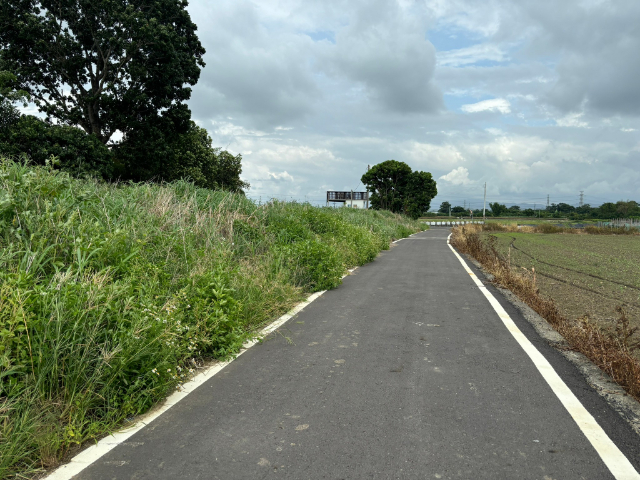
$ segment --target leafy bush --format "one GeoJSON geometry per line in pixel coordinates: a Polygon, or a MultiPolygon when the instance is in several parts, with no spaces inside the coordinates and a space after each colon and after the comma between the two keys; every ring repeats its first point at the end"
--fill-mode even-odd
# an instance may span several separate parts
{"type": "Polygon", "coordinates": [[[14,118],[13,122],[0,129],[0,154],[17,157],[25,155],[36,165],[44,165],[54,155],[58,160],[57,167],[76,176],[88,175],[103,178],[110,178],[113,173],[113,166],[112,155],[109,149],[93,135],[89,135],[78,128],[66,126],[48,124],[42,120],[33,116],[25,115],[14,118]]]}
{"type": "Polygon", "coordinates": [[[344,272],[345,267],[340,254],[337,250],[317,239],[296,242],[286,246],[282,251],[291,267],[295,284],[301,286],[307,285],[311,291],[317,291],[335,288],[341,283],[341,276],[344,272]]]}
{"type": "Polygon", "coordinates": [[[338,286],[346,269],[370,261],[393,240],[420,230],[419,224],[392,213],[320,208],[306,204],[274,202],[259,206],[240,194],[203,189],[183,180],[168,184],[106,184],[93,179],[78,179],[51,166],[29,167],[6,158],[0,160],[0,406],[4,416],[0,426],[0,477],[31,473],[56,463],[73,445],[96,438],[120,424],[125,417],[143,412],[190,376],[190,371],[205,358],[229,358],[259,327],[283,314],[309,292],[338,286]]]}
{"type": "Polygon", "coordinates": [[[198,126],[192,121],[188,121],[186,129],[178,128],[175,119],[161,118],[155,123],[142,125],[127,135],[122,143],[115,147],[116,161],[116,177],[137,181],[162,180],[167,182],[183,179],[189,180],[199,187],[211,189],[220,189],[240,193],[250,185],[240,179],[242,157],[217,148],[212,148],[212,141],[205,129],[198,126]]]}

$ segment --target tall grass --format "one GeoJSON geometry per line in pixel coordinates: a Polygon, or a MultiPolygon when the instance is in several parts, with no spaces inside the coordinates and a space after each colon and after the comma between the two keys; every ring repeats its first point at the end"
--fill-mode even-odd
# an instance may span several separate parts
{"type": "Polygon", "coordinates": [[[371,261],[393,238],[402,238],[421,229],[418,223],[390,213],[312,207],[308,204],[273,202],[260,206],[241,195],[196,188],[186,181],[169,184],[107,184],[91,180],[79,180],[47,167],[32,168],[5,158],[0,159],[0,479],[17,474],[27,477],[55,464],[74,446],[108,433],[131,415],[142,413],[186,379],[203,358],[226,358],[234,354],[257,328],[285,312],[308,292],[338,287],[345,269],[371,261]]]}

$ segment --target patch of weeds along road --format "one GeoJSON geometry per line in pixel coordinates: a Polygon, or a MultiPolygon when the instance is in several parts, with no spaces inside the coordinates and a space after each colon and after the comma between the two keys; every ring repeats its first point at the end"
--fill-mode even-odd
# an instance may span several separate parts
{"type": "Polygon", "coordinates": [[[92,441],[117,428],[128,418],[144,412],[178,386],[208,358],[224,359],[233,356],[258,328],[282,315],[310,292],[337,287],[347,269],[370,261],[392,241],[422,230],[420,223],[390,213],[312,207],[308,204],[270,202],[261,206],[241,195],[197,188],[189,183],[123,185],[76,179],[47,167],[29,167],[5,158],[0,160],[0,478],[28,478],[53,465],[84,442],[92,441]]]}
{"type": "MultiPolygon", "coordinates": [[[[515,234],[517,240],[541,256],[548,250],[536,251],[534,246],[542,244],[537,234],[508,233],[487,235],[480,224],[454,228],[451,240],[452,245],[459,251],[475,258],[495,277],[494,282],[513,292],[553,326],[567,341],[572,349],[581,352],[608,374],[632,396],[640,401],[640,344],[635,337],[636,329],[629,316],[627,307],[615,306],[615,321],[594,323],[590,313],[578,318],[567,316],[559,306],[559,302],[565,299],[557,293],[567,284],[576,292],[586,290],[570,283],[574,278],[567,274],[564,279],[556,276],[556,282],[546,295],[539,286],[545,281],[545,265],[539,261],[532,271],[530,264],[521,266],[518,262],[532,261],[530,257],[519,257],[510,246],[515,234]]],[[[558,262],[562,261],[562,256],[550,254],[539,258],[551,258],[558,262]]],[[[583,303],[583,307],[589,307],[588,303],[583,303]]],[[[587,295],[581,296],[586,302],[587,295]]],[[[573,234],[565,237],[574,238],[573,234]]],[[[619,299],[613,299],[619,304],[619,299]]],[[[553,271],[558,275],[563,274],[553,271]]],[[[591,297],[596,296],[591,292],[591,297]]]]}

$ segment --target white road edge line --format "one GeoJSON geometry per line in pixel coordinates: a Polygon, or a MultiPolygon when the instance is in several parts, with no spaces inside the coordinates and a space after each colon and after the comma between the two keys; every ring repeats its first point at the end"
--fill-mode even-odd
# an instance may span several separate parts
{"type": "Polygon", "coordinates": [[[508,330],[533,362],[535,366],[597,452],[616,480],[640,480],[640,475],[629,461],[567,386],[546,359],[533,345],[518,328],[505,310],[482,282],[477,277],[450,243],[451,233],[447,238],[447,244],[475,283],[488,300],[508,330]]]}
{"type": "MultiPolygon", "coordinates": [[[[136,423],[124,429],[102,439],[94,445],[89,447],[71,459],[69,463],[62,465],[45,477],[43,480],[69,480],[117,446],[125,441],[186,397],[232,362],[236,358],[260,341],[253,340],[244,344],[243,348],[234,359],[213,365],[184,384],[181,389],[168,396],[162,405],[150,413],[141,417],[136,423]]],[[[290,311],[263,329],[259,334],[260,338],[270,334],[296,315],[327,291],[320,291],[311,295],[303,302],[299,304],[290,311]]],[[[355,269],[349,269],[349,273],[353,272],[355,269]]]]}
{"type": "Polygon", "coordinates": [[[417,232],[415,233],[408,236],[410,237],[404,237],[396,240],[392,242],[394,244],[399,242],[400,241],[418,234],[419,233],[423,233],[421,232],[417,232]]]}

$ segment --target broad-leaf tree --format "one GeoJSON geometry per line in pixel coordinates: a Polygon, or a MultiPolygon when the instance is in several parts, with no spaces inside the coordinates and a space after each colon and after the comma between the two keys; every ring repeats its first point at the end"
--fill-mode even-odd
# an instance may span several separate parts
{"type": "Polygon", "coordinates": [[[435,197],[437,193],[436,183],[429,172],[416,171],[411,173],[408,178],[405,192],[404,193],[404,213],[415,219],[416,219],[429,209],[431,199],[435,197]]]}
{"type": "Polygon", "coordinates": [[[0,132],[5,131],[19,119],[20,113],[14,105],[14,103],[23,103],[26,107],[29,98],[28,93],[24,91],[16,90],[15,86],[17,82],[17,78],[11,73],[2,69],[2,63],[0,60],[0,132]]]}
{"type": "MultiPolygon", "coordinates": [[[[181,107],[190,96],[190,86],[198,82],[204,49],[196,35],[196,28],[187,11],[185,0],[1,0],[0,5],[0,64],[17,76],[18,88],[29,93],[31,98],[48,117],[63,124],[80,127],[106,144],[117,129],[126,135],[142,123],[181,107]]],[[[188,117],[181,116],[183,130],[188,129],[188,117]]]]}
{"type": "Polygon", "coordinates": [[[494,217],[498,217],[506,213],[507,212],[507,208],[504,204],[500,204],[497,202],[493,202],[495,203],[489,203],[489,206],[494,217]]]}
{"type": "Polygon", "coordinates": [[[29,96],[26,92],[15,89],[17,79],[12,73],[0,70],[0,154],[17,158],[26,155],[29,160],[37,164],[44,164],[55,156],[55,166],[74,175],[89,175],[108,178],[112,175],[112,155],[108,148],[93,135],[89,135],[80,129],[72,126],[48,124],[41,119],[30,115],[21,115],[14,104],[21,103],[26,106],[29,96]]]}
{"type": "Polygon", "coordinates": [[[0,128],[0,154],[18,158],[26,155],[29,160],[35,164],[44,165],[51,157],[55,157],[54,166],[75,176],[83,176],[87,175],[105,178],[110,178],[113,173],[112,155],[108,147],[99,141],[95,136],[87,134],[79,128],[63,125],[52,125],[34,116],[28,115],[21,115],[6,128],[0,128]]]}
{"type": "Polygon", "coordinates": [[[393,160],[389,160],[375,165],[360,178],[362,182],[372,194],[370,200],[372,208],[377,209],[389,210],[394,212],[398,212],[402,211],[403,203],[403,194],[407,183],[407,179],[412,170],[406,163],[393,160]]]}
{"type": "Polygon", "coordinates": [[[443,202],[442,202],[438,211],[440,213],[447,214],[450,212],[451,206],[450,202],[446,201],[445,201],[443,202]]]}
{"type": "Polygon", "coordinates": [[[393,160],[389,160],[374,166],[361,177],[361,181],[371,193],[370,198],[372,208],[387,210],[398,213],[403,213],[417,218],[429,208],[431,199],[437,194],[436,183],[429,172],[414,172],[406,163],[393,160]]]}
{"type": "Polygon", "coordinates": [[[188,130],[184,133],[173,132],[173,126],[169,119],[162,119],[157,124],[151,123],[139,129],[124,143],[115,147],[117,175],[137,181],[157,180],[166,181],[186,179],[203,188],[219,189],[241,193],[250,185],[239,178],[242,172],[241,155],[234,155],[225,150],[212,147],[212,141],[205,129],[190,121],[188,130]],[[149,147],[153,150],[153,155],[148,154],[149,147]]]}

